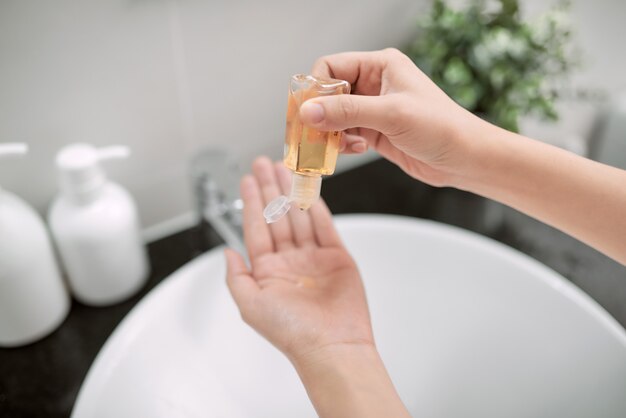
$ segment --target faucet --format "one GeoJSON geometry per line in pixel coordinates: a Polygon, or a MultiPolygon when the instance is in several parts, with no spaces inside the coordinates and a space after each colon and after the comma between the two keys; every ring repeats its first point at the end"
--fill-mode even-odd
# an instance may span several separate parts
{"type": "Polygon", "coordinates": [[[243,241],[242,218],[243,202],[239,196],[238,191],[240,172],[237,162],[233,155],[224,149],[214,148],[208,148],[201,151],[192,158],[191,165],[191,174],[196,202],[197,211],[200,221],[200,229],[205,236],[208,232],[206,228],[210,226],[226,245],[246,256],[245,246],[243,241]]]}

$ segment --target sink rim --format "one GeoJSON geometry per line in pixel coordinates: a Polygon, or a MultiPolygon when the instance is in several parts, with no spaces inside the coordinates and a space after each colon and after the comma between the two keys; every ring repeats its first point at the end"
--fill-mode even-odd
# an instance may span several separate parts
{"type": "MultiPolygon", "coordinates": [[[[334,220],[339,222],[341,229],[359,226],[366,220],[368,224],[384,222],[388,226],[390,222],[406,229],[418,228],[444,235],[453,240],[467,242],[484,248],[489,251],[507,259],[510,263],[522,266],[525,270],[533,270],[532,278],[538,280],[553,289],[587,313],[614,339],[626,349],[626,330],[600,305],[586,293],[560,274],[531,257],[513,248],[492,239],[462,228],[434,221],[398,215],[376,214],[343,214],[334,216],[334,220]]],[[[86,408],[82,405],[88,389],[91,393],[99,391],[99,387],[106,383],[106,378],[93,382],[94,377],[103,373],[100,363],[105,361],[114,363],[109,369],[114,369],[116,358],[110,347],[133,337],[128,325],[135,321],[135,317],[145,314],[145,308],[152,300],[201,267],[205,263],[220,262],[225,245],[220,245],[202,254],[186,263],[167,276],[143,297],[119,323],[100,349],[83,380],[70,416],[75,417],[80,405],[82,410],[86,408]]]]}
{"type": "Polygon", "coordinates": [[[511,263],[536,273],[530,278],[544,283],[574,303],[601,323],[609,332],[614,337],[626,348],[626,329],[600,304],[582,289],[555,270],[526,254],[497,240],[460,227],[432,220],[392,214],[375,214],[359,213],[334,215],[334,219],[341,219],[341,223],[349,223],[362,222],[362,218],[374,218],[367,223],[388,222],[404,224],[416,222],[411,226],[407,225],[407,228],[414,227],[421,223],[420,229],[430,230],[444,235],[453,240],[470,243],[484,248],[488,251],[497,253],[511,263]]]}

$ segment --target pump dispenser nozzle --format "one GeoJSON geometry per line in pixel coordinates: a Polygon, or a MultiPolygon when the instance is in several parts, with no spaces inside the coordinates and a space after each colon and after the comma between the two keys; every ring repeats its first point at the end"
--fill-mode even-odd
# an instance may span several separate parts
{"type": "Polygon", "coordinates": [[[76,196],[91,192],[101,186],[106,181],[106,176],[99,163],[101,161],[112,159],[126,158],[130,155],[130,151],[128,147],[119,145],[97,148],[89,144],[76,143],[67,146],[60,150],[56,158],[56,164],[59,171],[61,188],[64,193],[76,196]]]}
{"type": "Polygon", "coordinates": [[[28,151],[28,145],[24,143],[0,143],[0,157],[14,155],[25,155],[28,151]]]}
{"type": "Polygon", "coordinates": [[[347,81],[332,79],[320,79],[310,75],[297,74],[291,78],[288,101],[284,162],[285,166],[293,171],[292,183],[290,196],[281,196],[270,202],[263,212],[267,223],[276,222],[288,212],[292,205],[306,211],[320,196],[322,175],[331,175],[334,171],[342,133],[335,131],[325,132],[306,126],[300,121],[299,114],[300,107],[305,101],[316,97],[343,94],[350,94],[350,85],[347,81]]]}

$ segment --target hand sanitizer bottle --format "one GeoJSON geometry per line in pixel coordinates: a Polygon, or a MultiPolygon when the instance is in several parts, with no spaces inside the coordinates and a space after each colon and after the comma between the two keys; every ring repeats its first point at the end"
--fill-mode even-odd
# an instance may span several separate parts
{"type": "Polygon", "coordinates": [[[120,146],[97,148],[87,144],[72,144],[62,149],[57,155],[56,164],[59,171],[60,193],[52,203],[49,213],[49,224],[64,265],[71,291],[78,300],[88,305],[101,306],[117,303],[133,295],[145,284],[149,271],[146,251],[140,235],[140,224],[135,204],[129,193],[123,187],[108,181],[99,163],[104,160],[129,157],[128,147],[120,146]]]}
{"type": "MultiPolygon", "coordinates": [[[[0,347],[14,347],[30,343],[42,338],[57,328],[65,318],[70,308],[70,299],[58,267],[46,227],[39,215],[24,201],[8,191],[0,189],[0,347]]],[[[15,143],[13,144],[0,144],[0,157],[27,153],[27,145],[15,143]]]]}
{"type": "Polygon", "coordinates": [[[288,101],[284,155],[284,165],[293,172],[290,196],[280,196],[270,202],[263,212],[267,223],[272,223],[277,221],[285,215],[292,206],[305,210],[318,200],[320,195],[322,175],[331,175],[335,169],[342,132],[334,131],[328,132],[320,131],[306,126],[299,120],[299,110],[304,101],[316,97],[328,95],[349,94],[351,85],[346,81],[333,79],[322,79],[307,75],[298,74],[291,78],[288,101]]]}

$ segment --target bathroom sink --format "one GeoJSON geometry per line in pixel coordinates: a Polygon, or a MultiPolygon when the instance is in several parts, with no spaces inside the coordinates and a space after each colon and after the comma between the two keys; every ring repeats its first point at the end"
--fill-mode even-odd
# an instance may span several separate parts
{"type": "MultiPolygon", "coordinates": [[[[559,275],[521,253],[473,233],[429,221],[381,215],[352,215],[336,217],[336,224],[346,244],[359,265],[366,287],[377,344],[401,397],[414,417],[626,417],[626,334],[619,324],[590,298],[559,275]]],[[[72,417],[241,417],[304,418],[316,416],[296,373],[283,355],[243,323],[225,285],[225,269],[221,248],[215,249],[183,266],[145,297],[121,323],[99,353],[83,384],[72,417]]]]}

